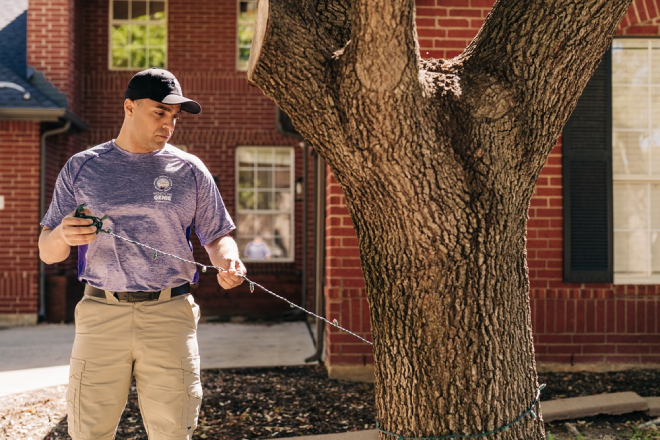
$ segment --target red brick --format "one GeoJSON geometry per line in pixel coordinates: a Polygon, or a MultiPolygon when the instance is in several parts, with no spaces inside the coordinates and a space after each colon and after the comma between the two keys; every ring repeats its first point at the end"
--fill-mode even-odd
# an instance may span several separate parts
{"type": "Polygon", "coordinates": [[[567,364],[571,362],[573,355],[567,354],[553,354],[551,355],[536,355],[536,359],[538,363],[563,363],[567,364]]]}
{"type": "Polygon", "coordinates": [[[606,360],[606,356],[602,355],[596,355],[590,354],[588,355],[575,355],[573,358],[573,362],[575,365],[584,364],[603,364],[606,360]]]}
{"type": "Polygon", "coordinates": [[[465,19],[459,19],[443,18],[438,20],[438,26],[446,28],[467,28],[470,26],[470,22],[465,19]]]}
{"type": "Polygon", "coordinates": [[[582,352],[585,354],[605,354],[616,353],[617,351],[616,349],[617,347],[613,345],[584,345],[582,348],[582,352]]]}
{"type": "Polygon", "coordinates": [[[617,345],[616,348],[616,354],[650,354],[650,346],[646,345],[617,345]]]}
{"type": "Polygon", "coordinates": [[[641,361],[641,356],[619,355],[606,355],[606,361],[613,364],[617,363],[624,364],[639,364],[641,361]]]}

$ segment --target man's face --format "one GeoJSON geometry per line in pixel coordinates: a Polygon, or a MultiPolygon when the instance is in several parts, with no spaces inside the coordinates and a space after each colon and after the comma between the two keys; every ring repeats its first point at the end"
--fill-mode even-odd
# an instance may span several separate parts
{"type": "Polygon", "coordinates": [[[148,152],[162,149],[172,136],[177,120],[181,115],[180,105],[172,105],[164,104],[148,99],[139,99],[141,100],[131,101],[133,110],[131,125],[130,123],[131,136],[136,142],[138,148],[144,152],[148,152]]]}

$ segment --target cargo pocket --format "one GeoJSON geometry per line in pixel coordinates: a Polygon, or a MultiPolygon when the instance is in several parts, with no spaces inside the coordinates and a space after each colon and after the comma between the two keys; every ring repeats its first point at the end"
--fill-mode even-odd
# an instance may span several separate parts
{"type": "Polygon", "coordinates": [[[193,429],[197,426],[199,411],[202,399],[202,388],[200,378],[200,356],[193,356],[182,359],[183,382],[185,387],[182,420],[182,427],[188,430],[193,429]]]}
{"type": "Polygon", "coordinates": [[[66,398],[67,402],[68,430],[71,435],[80,431],[80,401],[82,377],[85,367],[85,361],[77,359],[71,358],[70,363],[69,381],[66,398]]]}

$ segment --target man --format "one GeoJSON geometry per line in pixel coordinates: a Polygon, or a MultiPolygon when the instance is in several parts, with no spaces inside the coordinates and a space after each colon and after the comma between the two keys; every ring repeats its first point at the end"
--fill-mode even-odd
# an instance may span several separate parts
{"type": "Polygon", "coordinates": [[[75,245],[78,250],[79,279],[86,283],[85,295],[76,308],[76,335],[72,352],[67,403],[69,433],[74,440],[113,439],[126,401],[131,381],[135,376],[144,424],[151,440],[189,440],[197,422],[202,393],[199,377],[200,370],[196,330],[200,311],[190,294],[190,283],[197,280],[196,266],[164,255],[155,258],[152,251],[97,231],[92,220],[74,216],[76,208],[85,202],[87,216],[110,216],[103,224],[117,234],[189,260],[193,259],[189,236],[193,228],[208,253],[212,264],[227,269],[216,276],[221,287],[228,289],[238,286],[246,272],[234,240],[227,234],[236,228],[226,210],[213,178],[199,159],[168,144],[181,111],[198,115],[202,110],[198,103],[183,96],[177,80],[170,72],[160,69],[149,69],[138,73],[130,80],[125,94],[123,123],[118,138],[72,156],[59,174],[50,207],[43,220],[39,246],[41,259],[49,265],[64,260],[75,245]]]}

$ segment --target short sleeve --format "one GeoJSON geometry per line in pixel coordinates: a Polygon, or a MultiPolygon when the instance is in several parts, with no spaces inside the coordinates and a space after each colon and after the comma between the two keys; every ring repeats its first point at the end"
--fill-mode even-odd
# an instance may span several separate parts
{"type": "Polygon", "coordinates": [[[195,217],[193,223],[193,227],[202,245],[205,246],[213,241],[226,235],[236,228],[225,206],[213,177],[203,164],[198,163],[196,173],[198,190],[195,217]]]}
{"type": "Polygon", "coordinates": [[[61,224],[63,218],[73,212],[77,206],[73,186],[75,176],[73,173],[73,164],[71,158],[61,170],[56,181],[53,197],[49,208],[40,224],[51,229],[55,228],[61,224]]]}

